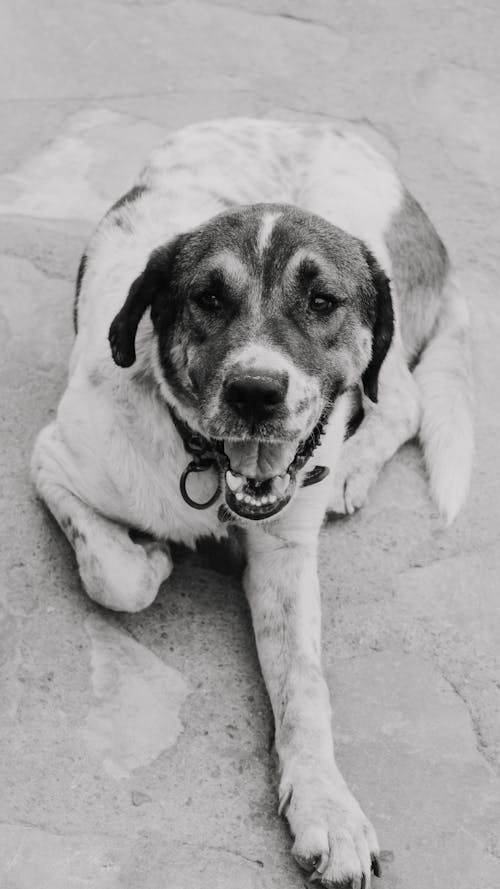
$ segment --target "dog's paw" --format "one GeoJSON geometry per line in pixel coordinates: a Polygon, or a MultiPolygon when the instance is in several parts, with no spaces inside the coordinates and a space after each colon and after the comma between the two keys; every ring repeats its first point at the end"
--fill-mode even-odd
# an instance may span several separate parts
{"type": "Polygon", "coordinates": [[[333,484],[327,507],[327,512],[343,515],[351,515],[365,504],[370,490],[378,476],[379,468],[369,465],[357,467],[346,473],[341,471],[334,477],[333,484]]]}
{"type": "Polygon", "coordinates": [[[328,512],[344,515],[353,513],[365,504],[370,490],[377,478],[381,469],[381,465],[374,461],[373,453],[369,451],[354,437],[345,444],[340,456],[339,463],[334,469],[327,509],[328,512]]]}
{"type": "Polygon", "coordinates": [[[381,874],[378,842],[374,829],[341,778],[327,774],[310,774],[307,766],[301,775],[295,776],[292,784],[284,775],[280,788],[280,813],[286,815],[294,841],[292,852],[298,864],[309,873],[312,881],[316,880],[329,889],[370,889],[372,872],[377,876],[381,874]]]}
{"type": "Polygon", "coordinates": [[[135,543],[123,534],[123,539],[109,535],[98,548],[95,544],[91,551],[84,540],[76,541],[75,550],[83,584],[90,598],[107,608],[133,613],[142,610],[151,604],[156,597],[160,586],[170,575],[173,565],[168,546],[160,542],[135,543]]]}

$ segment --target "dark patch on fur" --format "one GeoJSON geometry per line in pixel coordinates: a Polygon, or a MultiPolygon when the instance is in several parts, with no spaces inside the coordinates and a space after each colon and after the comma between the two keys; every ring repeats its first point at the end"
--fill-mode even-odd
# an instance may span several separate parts
{"type": "Polygon", "coordinates": [[[113,215],[113,221],[116,226],[126,232],[132,234],[134,229],[128,217],[117,213],[113,215]]]}
{"type": "Polygon", "coordinates": [[[141,197],[149,188],[143,184],[134,185],[134,186],[114,203],[106,215],[108,216],[112,214],[116,211],[133,203],[141,197]]]}
{"type": "Polygon", "coordinates": [[[134,371],[131,375],[131,380],[151,393],[157,391],[159,387],[152,371],[148,368],[143,368],[134,371]]]}
{"type": "Polygon", "coordinates": [[[301,399],[297,402],[296,409],[297,414],[301,413],[309,407],[309,398],[305,397],[306,398],[301,399]]]}
{"type": "Polygon", "coordinates": [[[156,542],[156,538],[151,534],[140,529],[135,528],[131,528],[127,531],[132,542],[139,545],[143,545],[150,543],[156,542]]]}
{"type": "Polygon", "coordinates": [[[133,233],[133,228],[126,214],[121,213],[121,211],[128,208],[132,205],[148,191],[148,187],[142,183],[134,186],[116,202],[112,206],[106,215],[106,218],[110,218],[116,226],[129,233],[133,233]]]}
{"type": "Polygon", "coordinates": [[[277,624],[268,623],[261,626],[258,631],[258,636],[259,640],[278,639],[282,637],[283,633],[283,627],[281,623],[277,624]]]}
{"type": "Polygon", "coordinates": [[[88,259],[86,254],[84,253],[81,258],[78,268],[75,287],[75,293],[73,305],[73,324],[75,333],[78,333],[78,305],[82,283],[85,272],[88,259]]]}
{"type": "Polygon", "coordinates": [[[449,260],[445,246],[421,206],[409,192],[405,191],[401,207],[393,218],[385,238],[391,259],[393,280],[400,310],[399,319],[403,340],[406,347],[410,363],[414,361],[432,334],[442,303],[440,296],[449,271],[449,260]]]}
{"type": "Polygon", "coordinates": [[[77,542],[80,541],[86,544],[86,535],[76,527],[70,517],[65,517],[60,521],[60,525],[72,547],[75,548],[77,542]]]}
{"type": "Polygon", "coordinates": [[[96,387],[101,385],[104,379],[102,373],[97,369],[93,369],[90,373],[88,378],[91,385],[96,387]]]}

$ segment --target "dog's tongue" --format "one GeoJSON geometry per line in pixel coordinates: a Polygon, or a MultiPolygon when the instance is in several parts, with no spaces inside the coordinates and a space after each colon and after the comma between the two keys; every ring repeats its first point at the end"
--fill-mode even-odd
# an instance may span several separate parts
{"type": "Polygon", "coordinates": [[[229,459],[232,472],[261,481],[280,475],[286,471],[294,459],[296,451],[296,444],[290,443],[274,443],[254,441],[245,441],[243,442],[224,442],[224,449],[229,459]]]}

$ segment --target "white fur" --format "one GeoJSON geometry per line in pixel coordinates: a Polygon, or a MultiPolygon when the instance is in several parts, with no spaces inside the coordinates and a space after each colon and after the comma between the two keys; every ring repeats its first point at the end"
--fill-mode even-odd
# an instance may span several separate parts
{"type": "Polygon", "coordinates": [[[258,239],[257,248],[260,255],[262,255],[269,244],[274,226],[282,214],[280,213],[266,213],[263,218],[258,235],[258,239]]]}

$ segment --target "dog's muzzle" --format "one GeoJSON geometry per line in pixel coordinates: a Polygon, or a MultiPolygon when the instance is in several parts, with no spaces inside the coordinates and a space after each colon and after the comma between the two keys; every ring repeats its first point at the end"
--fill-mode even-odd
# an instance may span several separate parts
{"type": "MultiPolygon", "coordinates": [[[[243,442],[226,442],[206,439],[191,429],[172,413],[176,427],[184,442],[185,448],[193,457],[182,473],[180,481],[180,491],[186,503],[196,509],[207,509],[217,501],[223,490],[227,508],[222,506],[218,516],[223,520],[230,520],[232,516],[254,521],[266,520],[277,514],[290,502],[298,484],[297,475],[311,457],[321,438],[326,417],[322,417],[306,440],[297,449],[289,444],[266,443],[257,441],[243,442]],[[204,503],[194,502],[188,491],[188,479],[191,474],[213,469],[218,471],[218,483],[212,496],[204,503]],[[271,467],[284,460],[286,464],[280,473],[265,476],[266,465],[271,467]],[[251,464],[259,477],[251,477],[238,470],[245,468],[251,464]]],[[[329,468],[322,466],[317,466],[301,477],[300,484],[304,487],[319,482],[329,474],[329,468]]]]}

